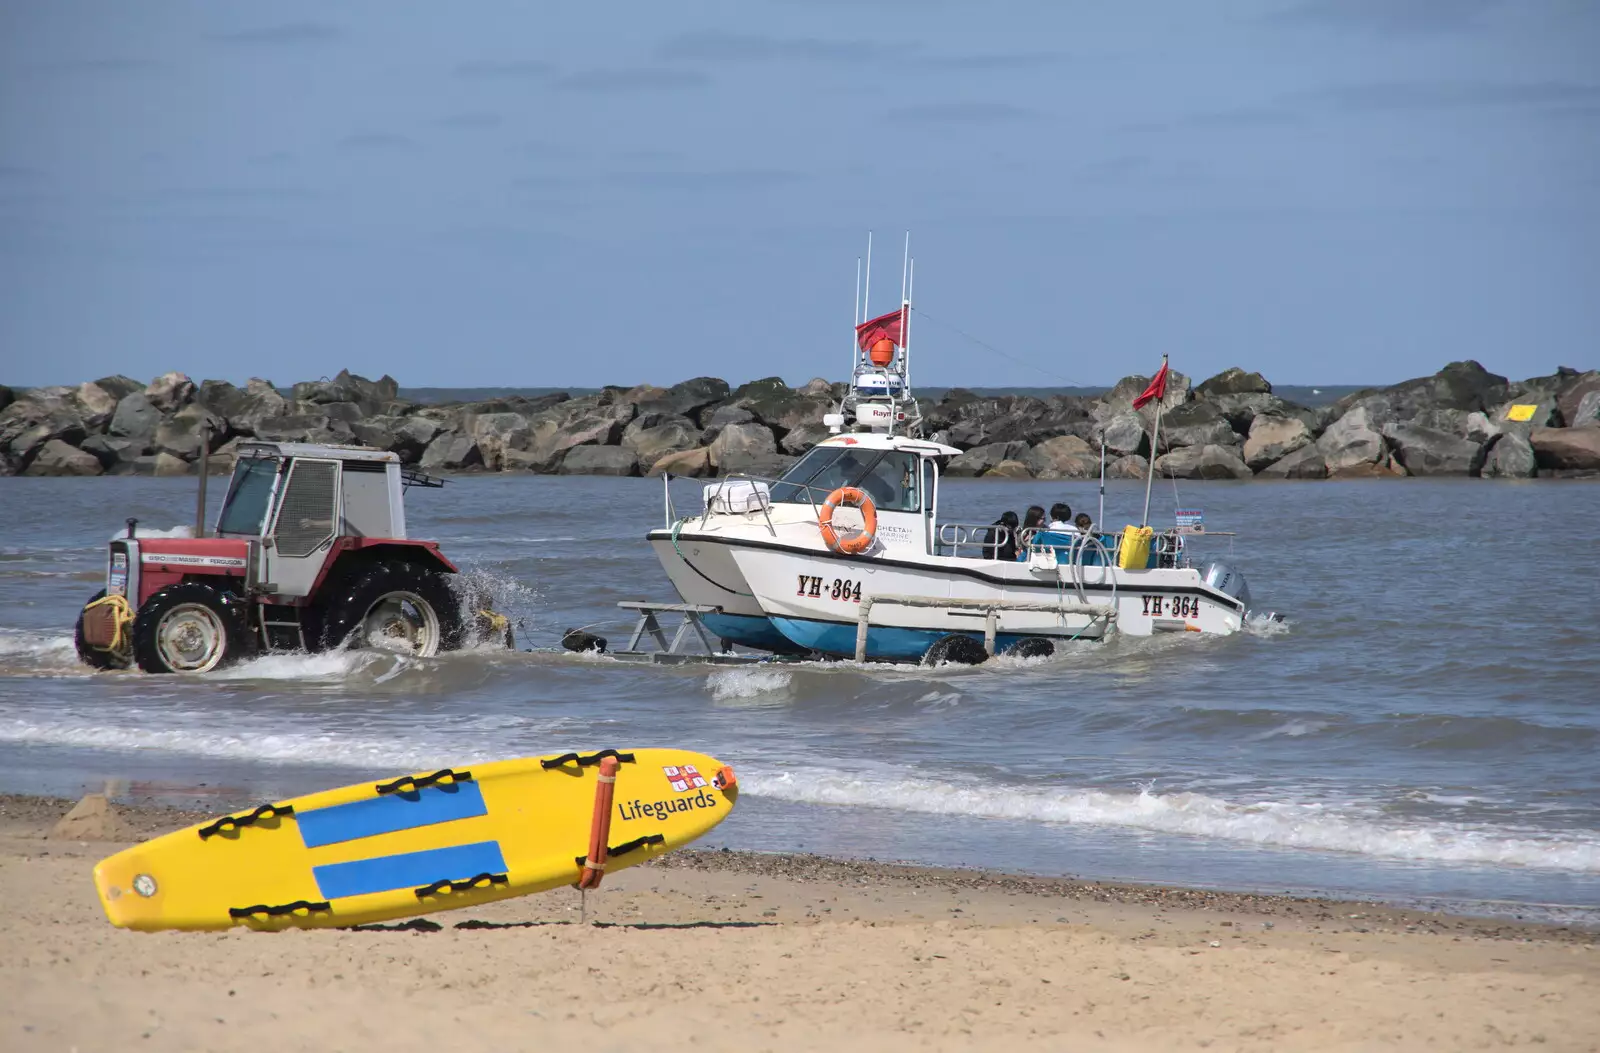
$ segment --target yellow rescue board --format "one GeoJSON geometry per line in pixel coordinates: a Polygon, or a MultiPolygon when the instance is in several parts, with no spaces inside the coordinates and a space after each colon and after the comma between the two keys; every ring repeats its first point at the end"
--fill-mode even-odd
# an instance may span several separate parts
{"type": "Polygon", "coordinates": [[[638,749],[508,760],[368,782],[268,804],[153,839],[100,861],[93,873],[103,908],[113,925],[138,930],[221,930],[240,925],[265,930],[350,926],[481,904],[576,883],[588,852],[601,759],[612,754],[621,760],[610,815],[607,873],[641,863],[699,838],[729,814],[738,792],[719,760],[678,749],[638,749]]]}

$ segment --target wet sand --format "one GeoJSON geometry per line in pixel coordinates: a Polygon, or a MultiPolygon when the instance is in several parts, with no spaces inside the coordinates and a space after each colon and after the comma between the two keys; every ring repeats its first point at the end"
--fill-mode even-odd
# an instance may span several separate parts
{"type": "Polygon", "coordinates": [[[687,851],[612,876],[584,902],[569,889],[394,925],[319,932],[140,934],[113,929],[101,914],[89,875],[93,862],[132,842],[209,816],[125,805],[62,836],[49,836],[71,801],[0,796],[0,893],[9,909],[0,961],[0,1049],[309,1050],[582,1044],[588,1051],[644,1046],[657,1050],[1000,1049],[1026,1042],[1047,1049],[1140,1050],[1470,1049],[1525,1045],[1561,1050],[1600,1050],[1600,933],[1326,900],[1098,883],[726,851],[687,851]]]}

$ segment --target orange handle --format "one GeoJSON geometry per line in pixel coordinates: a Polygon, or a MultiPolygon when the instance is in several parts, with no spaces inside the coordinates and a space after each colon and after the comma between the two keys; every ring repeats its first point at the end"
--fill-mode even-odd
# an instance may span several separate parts
{"type": "Polygon", "coordinates": [[[591,889],[599,886],[603,877],[608,851],[608,843],[616,776],[620,768],[620,761],[613,756],[603,758],[599,765],[589,848],[578,883],[579,889],[591,889]]]}

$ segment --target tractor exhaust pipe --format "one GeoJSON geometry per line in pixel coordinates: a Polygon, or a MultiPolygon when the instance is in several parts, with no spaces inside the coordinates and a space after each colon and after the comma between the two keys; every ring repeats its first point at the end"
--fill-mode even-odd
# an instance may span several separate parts
{"type": "Polygon", "coordinates": [[[205,521],[209,457],[210,429],[208,420],[202,419],[200,426],[201,445],[198,466],[199,476],[195,522],[193,534],[198,539],[206,536],[205,521]]]}

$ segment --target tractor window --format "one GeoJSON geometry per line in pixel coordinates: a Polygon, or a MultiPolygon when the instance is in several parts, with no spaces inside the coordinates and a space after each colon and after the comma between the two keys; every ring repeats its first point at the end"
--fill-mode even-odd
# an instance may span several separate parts
{"type": "Polygon", "coordinates": [[[216,532],[220,535],[242,535],[258,538],[262,533],[271,497],[273,484],[280,462],[277,458],[258,458],[241,459],[236,465],[224,506],[218,518],[216,532]]]}

